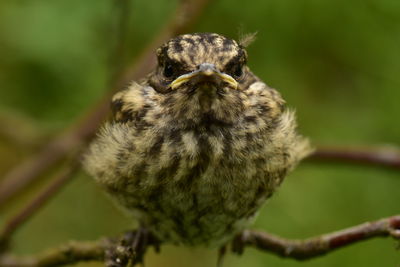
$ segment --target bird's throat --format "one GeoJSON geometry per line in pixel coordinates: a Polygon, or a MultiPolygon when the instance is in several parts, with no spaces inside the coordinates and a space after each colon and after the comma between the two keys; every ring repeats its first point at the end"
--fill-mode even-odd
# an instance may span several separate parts
{"type": "Polygon", "coordinates": [[[203,112],[209,112],[211,108],[212,103],[215,99],[216,95],[216,90],[217,90],[213,84],[207,83],[203,83],[205,84],[201,84],[197,90],[198,90],[198,94],[199,104],[203,112]]]}

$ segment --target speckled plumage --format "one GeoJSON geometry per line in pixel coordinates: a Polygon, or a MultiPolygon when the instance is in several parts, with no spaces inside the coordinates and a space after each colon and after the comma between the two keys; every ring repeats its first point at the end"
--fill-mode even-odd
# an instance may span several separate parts
{"type": "Polygon", "coordinates": [[[141,83],[132,82],[130,86],[113,97],[112,103],[114,114],[113,120],[103,126],[97,138],[91,145],[84,162],[87,170],[95,179],[122,206],[162,241],[188,245],[222,245],[250,224],[260,207],[281,183],[284,177],[310,150],[308,141],[296,133],[295,113],[286,109],[279,93],[262,82],[246,66],[247,54],[243,47],[234,41],[217,34],[186,34],[171,40],[157,50],[159,66],[141,83]],[[177,83],[176,79],[192,72],[194,76],[177,83]],[[210,75],[204,71],[195,72],[202,67],[214,74],[210,75]]]}

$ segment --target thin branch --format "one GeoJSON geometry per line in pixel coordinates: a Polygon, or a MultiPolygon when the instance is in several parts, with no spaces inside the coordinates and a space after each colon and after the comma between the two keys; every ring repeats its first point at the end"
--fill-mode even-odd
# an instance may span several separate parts
{"type": "Polygon", "coordinates": [[[62,169],[56,174],[51,183],[20,211],[7,222],[3,228],[0,233],[0,251],[5,250],[8,246],[9,241],[14,232],[34,214],[49,201],[49,199],[57,193],[70,179],[79,169],[79,163],[76,159],[72,163],[68,162],[68,166],[62,169]]]}
{"type": "Polygon", "coordinates": [[[172,37],[190,31],[200,18],[206,9],[214,0],[180,0],[179,4],[176,10],[172,15],[170,21],[166,23],[164,27],[155,38],[144,50],[137,60],[138,64],[133,64],[125,71],[120,83],[117,85],[121,87],[127,83],[132,80],[136,80],[144,77],[153,69],[156,63],[155,50],[164,42],[172,37]]]}
{"type": "Polygon", "coordinates": [[[75,127],[70,129],[53,139],[40,150],[39,153],[29,158],[7,173],[0,182],[0,207],[6,203],[11,197],[19,192],[34,181],[38,177],[53,166],[65,159],[69,152],[76,149],[81,146],[94,135],[94,131],[103,119],[108,110],[109,100],[104,99],[101,103],[94,108],[95,112],[93,111],[75,127]]]}
{"type": "Polygon", "coordinates": [[[400,150],[393,148],[369,149],[351,149],[329,148],[319,148],[310,156],[309,160],[330,162],[334,161],[355,164],[372,165],[376,166],[387,167],[399,170],[400,168],[400,150]]]}
{"type": "MultiPolygon", "coordinates": [[[[43,149],[36,157],[25,162],[20,166],[9,173],[0,185],[0,205],[32,182],[45,171],[65,158],[69,152],[80,147],[91,138],[108,111],[109,101],[110,95],[107,95],[89,114],[89,116],[81,121],[76,127],[57,137],[46,146],[43,149]]],[[[58,174],[53,183],[41,193],[30,203],[16,215],[8,221],[0,234],[0,251],[5,249],[12,234],[40,208],[46,203],[48,199],[56,193],[73,175],[78,170],[79,154],[74,157],[72,166],[63,170],[58,174]]],[[[172,30],[178,32],[184,29],[184,26],[177,23],[173,23],[177,26],[172,30]]],[[[146,56],[137,64],[145,69],[148,62],[145,60],[146,56]]],[[[118,24],[120,28],[126,27],[126,18],[118,24]]],[[[197,8],[198,15],[189,16],[190,20],[196,19],[200,14],[197,8]]],[[[133,75],[139,77],[141,71],[134,71],[133,75]]],[[[154,46],[156,42],[162,42],[162,39],[154,41],[150,46],[154,46]]],[[[185,12],[184,8],[180,7],[178,12],[185,12]]],[[[152,53],[155,51],[149,50],[143,54],[152,53]]],[[[171,30],[167,27],[162,34],[171,30]]],[[[120,29],[120,34],[123,34],[123,29],[120,29]]],[[[123,42],[123,37],[121,37],[119,42],[123,42]]],[[[205,1],[198,1],[204,5],[205,1]]],[[[127,12],[122,12],[125,17],[127,12]]],[[[119,44],[117,49],[122,48],[119,44]]],[[[128,8],[124,6],[121,8],[128,8]]]]}
{"type": "Polygon", "coordinates": [[[127,82],[133,79],[140,79],[150,71],[155,64],[154,53],[155,48],[174,35],[185,31],[195,23],[204,11],[206,6],[212,0],[187,0],[181,2],[171,20],[160,33],[153,42],[149,44],[133,67],[127,68],[113,86],[114,90],[109,92],[76,126],[68,129],[60,135],[55,137],[36,154],[23,162],[7,173],[0,183],[0,207],[6,203],[10,198],[18,193],[34,181],[50,168],[63,160],[70,151],[78,148],[88,141],[94,134],[97,129],[108,113],[109,109],[109,100],[113,91],[117,90],[124,86],[127,82]]]}
{"type": "MultiPolygon", "coordinates": [[[[48,143],[38,154],[33,157],[28,159],[20,165],[8,173],[0,183],[0,206],[4,203],[11,197],[16,194],[32,182],[44,172],[64,159],[67,154],[73,149],[79,147],[93,136],[94,131],[101,122],[108,111],[109,101],[109,94],[103,100],[90,111],[88,116],[78,123],[77,127],[68,130],[48,143]]],[[[112,88],[116,82],[117,74],[121,69],[121,64],[125,39],[125,34],[129,13],[129,0],[118,0],[117,7],[119,11],[117,25],[115,26],[116,36],[116,45],[110,53],[110,59],[113,63],[111,67],[110,82],[112,88]]]]}
{"type": "Polygon", "coordinates": [[[108,247],[108,240],[103,239],[93,242],[75,242],[73,241],[58,248],[50,249],[39,255],[34,257],[18,257],[7,255],[0,256],[0,266],[5,267],[43,267],[60,266],[85,261],[103,261],[108,247]]]}
{"type": "Polygon", "coordinates": [[[140,264],[144,265],[144,257],[148,248],[153,245],[157,254],[160,250],[160,242],[144,227],[139,227],[139,229],[132,231],[127,232],[123,234],[119,241],[110,239],[109,245],[105,253],[104,262],[106,267],[116,267],[135,266],[136,264],[140,264]]]}
{"type": "Polygon", "coordinates": [[[240,254],[245,246],[251,246],[263,251],[270,252],[286,258],[293,258],[299,260],[304,260],[321,256],[348,245],[365,240],[377,237],[383,237],[392,236],[393,238],[400,239],[400,215],[399,215],[372,222],[369,222],[343,230],[328,234],[303,240],[289,240],[267,233],[255,231],[245,231],[234,241],[233,251],[240,254]]]}
{"type": "MultiPolygon", "coordinates": [[[[64,159],[69,152],[79,147],[92,137],[95,131],[108,112],[108,102],[111,94],[107,94],[103,100],[79,123],[73,128],[68,130],[48,143],[35,157],[29,159],[15,169],[8,173],[0,185],[0,205],[28,185],[48,169],[64,159]]],[[[332,234],[303,241],[284,239],[264,233],[246,231],[242,236],[242,241],[248,246],[254,246],[261,249],[267,249],[282,256],[291,257],[302,259],[318,256],[345,245],[376,236],[388,236],[399,237],[399,215],[372,223],[362,225],[332,234]],[[307,251],[307,256],[299,256],[298,251],[307,251]],[[318,246],[322,243],[330,246],[318,246]]],[[[119,90],[128,80],[142,78],[154,65],[154,49],[171,36],[184,32],[197,20],[210,0],[200,0],[198,1],[182,1],[171,21],[142,54],[137,64],[132,68],[128,68],[121,77],[117,79],[113,88],[119,90]]],[[[104,242],[99,241],[92,243],[71,243],[65,247],[42,255],[36,258],[26,259],[18,262],[18,257],[14,261],[9,257],[3,257],[0,261],[0,266],[49,266],[60,265],[85,260],[103,260],[105,251],[104,242]]],[[[398,156],[389,157],[385,154],[375,155],[371,152],[328,150],[319,150],[311,157],[315,159],[337,159],[361,163],[374,164],[399,168],[400,161],[398,156]]],[[[2,234],[2,240],[7,240],[15,230],[53,195],[69,178],[75,172],[77,167],[72,167],[69,169],[65,169],[58,179],[18,215],[8,223],[2,234]]]]}
{"type": "Polygon", "coordinates": [[[15,110],[9,111],[0,110],[0,139],[19,147],[20,148],[25,148],[31,149],[41,144],[45,141],[45,137],[49,134],[49,129],[43,129],[36,124],[34,120],[28,117],[21,114],[16,114],[17,112],[15,110]],[[19,131],[15,131],[16,128],[19,131]]]}
{"type": "Polygon", "coordinates": [[[116,14],[111,14],[117,18],[113,31],[115,32],[115,43],[111,45],[110,57],[109,60],[110,64],[110,68],[109,87],[112,88],[116,87],[116,84],[123,69],[126,55],[127,39],[127,34],[129,27],[129,20],[131,16],[131,0],[113,0],[115,5],[115,10],[116,14]]]}
{"type": "MultiPolygon", "coordinates": [[[[234,240],[233,247],[233,252],[241,254],[245,246],[254,247],[263,251],[272,253],[282,257],[304,260],[309,259],[327,254],[345,246],[376,237],[386,237],[390,236],[396,239],[400,239],[400,215],[398,215],[367,223],[332,233],[304,240],[289,240],[268,233],[250,230],[246,230],[234,240]]],[[[58,266],[75,263],[83,261],[104,261],[109,250],[115,243],[115,239],[110,238],[91,242],[71,242],[58,248],[30,257],[19,257],[8,255],[0,256],[0,266],[7,267],[37,267],[58,266]]],[[[146,246],[154,246],[154,242],[149,242],[146,246]]]]}
{"type": "MultiPolygon", "coordinates": [[[[80,146],[92,138],[96,129],[104,118],[108,111],[110,94],[106,96],[103,100],[90,111],[88,116],[78,123],[76,127],[68,130],[64,133],[55,138],[46,145],[42,149],[38,154],[33,157],[28,159],[7,174],[0,183],[0,206],[4,203],[11,197],[27,186],[48,169],[63,160],[70,151],[80,146]]],[[[116,42],[115,46],[110,53],[110,59],[113,63],[111,67],[110,82],[111,88],[115,85],[117,78],[117,73],[121,71],[123,52],[125,45],[125,34],[127,27],[127,23],[129,16],[129,0],[118,0],[116,8],[118,8],[119,13],[117,17],[118,20],[115,27],[116,35],[116,42]]]]}
{"type": "MultiPolygon", "coordinates": [[[[71,165],[62,169],[56,176],[53,181],[43,192],[38,194],[37,197],[12,218],[8,221],[3,229],[0,233],[0,247],[6,247],[8,242],[12,235],[18,228],[21,225],[27,221],[34,213],[47,203],[47,201],[59,191],[65,183],[69,181],[72,176],[76,173],[79,168],[79,154],[76,154],[71,165]]],[[[124,35],[126,31],[129,14],[129,0],[118,0],[118,6],[120,14],[117,27],[117,38],[116,47],[112,53],[111,58],[120,58],[123,54],[123,49],[125,40],[124,35]]],[[[87,124],[82,127],[78,127],[78,138],[75,137],[70,140],[71,142],[80,141],[80,136],[84,140],[90,138],[92,134],[90,130],[92,127],[87,128],[87,124]]],[[[116,75],[121,70],[121,60],[115,59],[112,67],[114,70],[110,78],[111,84],[115,83],[116,75]]],[[[59,143],[64,144],[69,144],[69,147],[63,146],[67,152],[71,148],[71,144],[64,139],[59,143]]],[[[102,119],[98,117],[99,118],[90,118],[89,121],[98,121],[102,119]]],[[[49,165],[49,157],[46,156],[46,161],[49,165]]],[[[100,108],[107,106],[102,104],[100,108]]],[[[100,110],[96,107],[96,111],[100,110]]],[[[51,157],[51,153],[47,154],[51,157]]]]}

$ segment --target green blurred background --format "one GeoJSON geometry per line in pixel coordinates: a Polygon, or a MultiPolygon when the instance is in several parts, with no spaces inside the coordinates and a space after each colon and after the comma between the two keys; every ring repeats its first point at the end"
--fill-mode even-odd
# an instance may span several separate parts
{"type": "MultiPolygon", "coordinates": [[[[220,33],[236,39],[240,28],[245,32],[258,32],[258,40],[249,47],[249,64],[254,72],[271,86],[279,89],[289,105],[297,110],[301,132],[310,137],[315,145],[349,146],[400,145],[400,0],[269,0],[261,1],[217,0],[208,9],[194,30],[220,33]]],[[[109,90],[110,63],[109,54],[114,46],[116,14],[115,1],[109,0],[84,1],[72,0],[0,0],[0,121],[2,129],[0,139],[0,175],[4,173],[34,152],[48,137],[61,131],[73,123],[109,90]]],[[[396,171],[363,166],[304,162],[288,177],[277,194],[264,207],[254,227],[290,238],[304,238],[400,213],[400,174],[396,171]]],[[[57,196],[18,231],[13,241],[13,250],[19,254],[32,254],[71,240],[88,240],[119,233],[134,226],[132,221],[119,212],[86,174],[80,173],[57,196]]],[[[395,248],[395,241],[388,239],[374,239],[338,251],[323,257],[304,262],[298,262],[248,248],[242,257],[228,255],[224,266],[400,266],[400,254],[395,248]]],[[[177,0],[132,0],[125,63],[134,59],[171,16],[177,4],[177,0]]],[[[147,266],[215,266],[217,252],[210,250],[163,246],[161,254],[148,253],[146,257],[147,266]]],[[[1,225],[41,188],[46,181],[38,183],[22,197],[15,200],[0,214],[1,225]]],[[[83,263],[79,266],[102,266],[96,263],[83,263]]]]}

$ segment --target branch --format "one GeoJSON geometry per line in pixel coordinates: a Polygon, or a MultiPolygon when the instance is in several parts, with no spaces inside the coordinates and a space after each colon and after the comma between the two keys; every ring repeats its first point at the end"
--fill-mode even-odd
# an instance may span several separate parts
{"type": "Polygon", "coordinates": [[[27,116],[23,116],[22,114],[16,114],[15,110],[11,111],[5,110],[0,110],[0,140],[4,140],[11,144],[16,146],[20,148],[25,148],[31,149],[38,146],[44,142],[45,138],[49,133],[49,129],[43,129],[37,125],[36,125],[35,121],[27,116]],[[15,131],[16,128],[19,131],[15,131]]]}
{"type": "Polygon", "coordinates": [[[58,248],[46,251],[41,254],[34,257],[17,257],[9,255],[3,255],[0,259],[0,266],[5,267],[45,267],[66,265],[84,261],[103,261],[108,247],[108,241],[103,239],[92,242],[75,242],[73,241],[58,248]]]}
{"type": "Polygon", "coordinates": [[[94,131],[103,119],[108,110],[108,100],[104,99],[100,104],[95,107],[91,113],[76,126],[70,129],[53,139],[40,150],[37,154],[26,160],[7,173],[0,182],[0,207],[6,203],[11,197],[18,193],[34,181],[46,171],[63,160],[71,151],[76,149],[81,146],[94,135],[94,131]]]}
{"type": "Polygon", "coordinates": [[[189,31],[195,25],[206,9],[214,0],[180,0],[180,3],[176,10],[172,16],[170,21],[166,23],[164,27],[155,38],[144,50],[137,60],[138,64],[132,64],[131,67],[126,69],[118,86],[121,87],[130,81],[139,79],[144,77],[155,67],[156,61],[155,50],[167,40],[175,36],[189,31]]]}
{"type": "Polygon", "coordinates": [[[355,164],[372,165],[391,168],[399,170],[400,168],[400,150],[393,148],[387,148],[383,148],[377,149],[371,150],[373,149],[351,149],[329,148],[319,148],[310,156],[309,160],[320,161],[325,161],[330,162],[335,161],[355,164]]]}
{"type": "Polygon", "coordinates": [[[60,170],[52,180],[52,182],[30,202],[8,221],[3,228],[0,233],[0,252],[6,249],[8,246],[9,241],[13,233],[37,211],[46,204],[49,199],[53,196],[62,188],[64,184],[70,180],[70,177],[74,175],[79,169],[79,163],[76,159],[73,162],[68,164],[68,166],[60,170]]]}
{"type": "Polygon", "coordinates": [[[177,34],[188,30],[199,18],[207,5],[212,0],[182,0],[171,20],[158,35],[153,42],[148,45],[136,63],[132,64],[133,67],[128,67],[112,86],[113,90],[111,91],[82,119],[75,126],[68,129],[64,132],[57,136],[46,145],[35,155],[21,163],[5,175],[0,183],[0,207],[6,203],[10,198],[18,193],[33,182],[50,168],[63,160],[70,151],[76,149],[84,144],[93,137],[97,129],[108,113],[109,109],[109,100],[113,92],[121,88],[129,81],[133,79],[140,79],[150,71],[155,63],[154,50],[166,40],[177,34]]]}
{"type": "Polygon", "coordinates": [[[233,246],[233,251],[240,254],[242,253],[245,246],[251,246],[263,251],[270,252],[286,258],[293,258],[299,260],[305,260],[324,255],[343,247],[358,242],[376,237],[384,237],[391,236],[396,239],[400,239],[400,215],[399,215],[372,222],[369,222],[356,226],[332,233],[303,240],[289,240],[267,233],[255,231],[245,231],[235,239],[233,246]]]}
{"type": "MultiPolygon", "coordinates": [[[[309,259],[327,254],[345,246],[376,237],[386,237],[391,236],[396,239],[400,239],[400,215],[366,223],[336,232],[304,240],[289,240],[268,233],[256,231],[246,230],[233,241],[233,252],[241,254],[246,246],[254,247],[263,251],[272,253],[282,257],[304,260],[309,259]]],[[[115,244],[115,239],[102,239],[92,242],[71,242],[56,249],[50,250],[32,257],[18,257],[7,255],[0,256],[0,266],[7,267],[37,267],[58,266],[76,263],[82,261],[105,261],[108,252],[115,244]]],[[[147,246],[155,246],[154,241],[147,243],[147,246]]]]}

